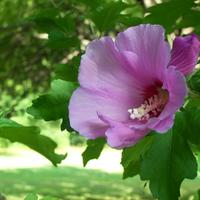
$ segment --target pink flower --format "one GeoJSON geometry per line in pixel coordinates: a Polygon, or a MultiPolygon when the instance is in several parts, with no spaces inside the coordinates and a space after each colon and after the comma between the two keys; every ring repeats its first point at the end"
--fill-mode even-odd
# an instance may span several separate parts
{"type": "Polygon", "coordinates": [[[164,31],[162,27],[158,25],[139,25],[141,26],[132,27],[123,32],[119,33],[115,41],[108,37],[104,37],[98,40],[92,41],[88,46],[85,53],[82,57],[80,66],[79,77],[80,87],[73,94],[69,106],[69,114],[71,126],[82,135],[88,138],[93,139],[100,137],[106,137],[108,143],[111,147],[120,148],[126,147],[135,144],[152,130],[154,130],[160,133],[164,133],[172,127],[175,113],[183,104],[187,91],[185,79],[184,75],[190,73],[196,64],[200,48],[200,43],[196,36],[192,35],[184,37],[177,37],[174,42],[172,51],[170,53],[170,48],[168,44],[164,39],[164,31]]]}
{"type": "Polygon", "coordinates": [[[199,54],[200,48],[199,41],[198,37],[194,34],[183,37],[176,37],[173,44],[173,49],[172,49],[170,65],[173,65],[184,74],[186,75],[191,73],[193,70],[195,65],[196,65],[199,54]]]}

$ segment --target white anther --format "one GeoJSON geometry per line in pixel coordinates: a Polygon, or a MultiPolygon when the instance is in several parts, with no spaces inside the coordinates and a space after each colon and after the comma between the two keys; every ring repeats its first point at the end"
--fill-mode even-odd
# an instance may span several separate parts
{"type": "Polygon", "coordinates": [[[128,109],[129,114],[130,112],[130,118],[132,119],[136,119],[143,120],[143,119],[147,120],[151,117],[150,116],[149,112],[154,113],[152,114],[156,116],[160,110],[155,110],[159,108],[162,102],[160,101],[163,101],[159,99],[158,95],[155,95],[153,96],[143,102],[145,103],[140,105],[138,108],[128,109]]]}
{"type": "Polygon", "coordinates": [[[128,111],[131,115],[133,113],[133,109],[128,109],[128,111]]]}

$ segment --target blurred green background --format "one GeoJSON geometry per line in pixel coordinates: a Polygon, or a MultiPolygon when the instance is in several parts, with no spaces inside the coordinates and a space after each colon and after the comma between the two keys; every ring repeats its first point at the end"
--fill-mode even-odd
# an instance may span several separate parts
{"type": "MultiPolygon", "coordinates": [[[[86,170],[82,168],[81,154],[85,147],[85,139],[74,133],[70,135],[67,131],[61,132],[59,126],[61,121],[46,122],[42,120],[37,120],[26,113],[26,109],[30,106],[33,99],[49,90],[52,79],[60,79],[76,83],[80,57],[89,41],[104,35],[114,36],[125,28],[143,23],[152,23],[161,24],[166,30],[169,43],[175,36],[193,32],[200,33],[200,2],[191,0],[126,0],[122,1],[118,0],[0,0],[0,89],[1,93],[0,104],[0,115],[14,120],[24,125],[36,125],[40,127],[43,135],[47,135],[59,144],[57,151],[63,153],[68,152],[69,156],[61,167],[55,168],[39,155],[20,144],[12,144],[4,139],[0,139],[0,192],[10,200],[21,200],[27,193],[34,192],[44,196],[50,195],[59,199],[80,200],[121,200],[153,199],[144,183],[140,182],[138,177],[122,181],[121,176],[122,170],[120,166],[120,151],[116,152],[106,147],[101,160],[92,162],[86,170]],[[112,157],[114,161],[108,162],[112,157]]],[[[200,181],[198,177],[194,182],[190,181],[184,182],[182,199],[188,199],[195,194],[200,187],[200,181]]]]}

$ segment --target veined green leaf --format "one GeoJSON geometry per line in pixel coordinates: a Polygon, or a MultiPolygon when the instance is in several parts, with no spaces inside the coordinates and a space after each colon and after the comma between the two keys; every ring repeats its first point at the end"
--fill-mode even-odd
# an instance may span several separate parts
{"type": "Polygon", "coordinates": [[[161,200],[177,200],[180,195],[180,186],[182,182],[185,178],[192,179],[196,177],[197,173],[197,163],[195,158],[184,135],[185,128],[184,117],[181,113],[177,113],[174,127],[171,130],[164,134],[158,134],[156,135],[151,147],[144,157],[141,167],[141,179],[151,181],[149,186],[154,198],[161,200]]]}
{"type": "Polygon", "coordinates": [[[19,124],[11,120],[3,118],[1,118],[0,121],[0,138],[8,139],[9,141],[14,142],[18,142],[27,146],[33,150],[39,153],[45,157],[49,160],[55,165],[56,165],[62,161],[66,156],[67,155],[60,155],[55,153],[55,148],[56,150],[57,145],[54,141],[47,137],[40,134],[40,130],[38,127],[32,126],[26,127],[19,124]]]}
{"type": "Polygon", "coordinates": [[[27,109],[27,112],[33,116],[37,119],[44,119],[45,121],[49,121],[54,120],[63,119],[62,127],[62,130],[67,129],[69,130],[70,128],[68,117],[68,106],[69,100],[73,92],[77,86],[75,83],[68,82],[61,80],[57,79],[59,80],[54,80],[51,85],[51,90],[46,94],[39,96],[37,99],[33,100],[33,102],[32,106],[27,109]]]}
{"type": "Polygon", "coordinates": [[[150,147],[153,141],[153,136],[148,136],[146,137],[135,145],[131,147],[125,148],[122,153],[122,158],[121,163],[124,169],[123,178],[126,178],[134,176],[140,173],[140,170],[142,158],[146,152],[150,147]]]}

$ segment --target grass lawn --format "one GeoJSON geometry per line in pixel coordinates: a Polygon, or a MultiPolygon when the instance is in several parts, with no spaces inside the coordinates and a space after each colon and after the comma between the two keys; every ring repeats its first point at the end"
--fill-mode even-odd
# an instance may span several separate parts
{"type": "MultiPolygon", "coordinates": [[[[125,181],[121,179],[121,174],[111,174],[96,170],[90,170],[71,167],[60,167],[56,168],[52,167],[48,167],[46,168],[27,169],[7,170],[0,170],[0,192],[7,196],[8,200],[22,200],[25,195],[31,192],[35,192],[43,196],[51,196],[56,197],[63,200],[152,200],[151,195],[150,197],[147,186],[144,190],[144,182],[139,181],[138,177],[125,180],[125,181]]],[[[180,199],[184,200],[189,199],[189,194],[192,194],[200,188],[200,180],[196,179],[195,181],[185,181],[182,192],[184,197],[180,199]]]]}

